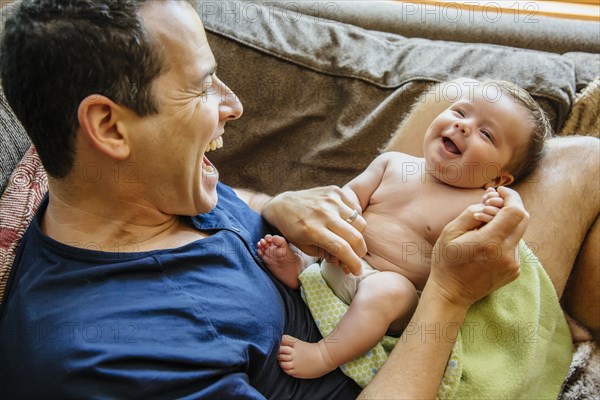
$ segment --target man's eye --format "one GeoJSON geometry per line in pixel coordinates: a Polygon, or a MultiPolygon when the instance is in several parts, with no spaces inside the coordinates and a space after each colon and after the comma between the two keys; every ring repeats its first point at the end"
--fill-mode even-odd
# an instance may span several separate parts
{"type": "Polygon", "coordinates": [[[207,95],[215,92],[215,87],[213,83],[212,82],[210,83],[203,83],[201,89],[199,96],[205,96],[207,95]]]}

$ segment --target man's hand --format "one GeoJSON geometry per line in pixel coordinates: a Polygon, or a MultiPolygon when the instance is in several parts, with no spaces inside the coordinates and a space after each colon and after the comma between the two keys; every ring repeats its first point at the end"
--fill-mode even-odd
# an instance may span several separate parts
{"type": "Polygon", "coordinates": [[[432,258],[432,271],[429,279],[450,302],[463,306],[469,306],[493,291],[517,278],[520,272],[520,265],[516,250],[519,241],[525,232],[530,219],[517,192],[504,187],[499,187],[498,192],[504,201],[504,205],[490,222],[481,227],[482,223],[473,218],[474,208],[470,207],[445,227],[434,247],[432,258]]]}
{"type": "Polygon", "coordinates": [[[356,275],[361,274],[361,264],[360,260],[366,253],[366,244],[362,235],[367,224],[360,214],[351,222],[346,221],[356,210],[361,210],[360,206],[338,187],[334,186],[329,186],[293,192],[285,192],[276,196],[264,205],[262,214],[266,220],[279,229],[286,238],[305,253],[334,261],[339,260],[340,264],[350,272],[356,275]]]}

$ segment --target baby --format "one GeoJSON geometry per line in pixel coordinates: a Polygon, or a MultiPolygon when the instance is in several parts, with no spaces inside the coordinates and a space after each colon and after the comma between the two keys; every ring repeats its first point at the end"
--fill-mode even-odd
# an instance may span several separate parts
{"type": "MultiPolygon", "coordinates": [[[[470,205],[478,204],[472,218],[483,224],[490,221],[503,205],[503,199],[494,188],[526,177],[541,158],[544,139],[552,133],[547,117],[539,106],[526,91],[511,83],[494,81],[479,85],[468,97],[463,97],[438,115],[427,129],[423,145],[423,159],[397,152],[390,152],[380,155],[358,176],[344,186],[343,190],[361,206],[362,215],[367,223],[364,235],[368,251],[362,261],[362,276],[346,275],[340,266],[324,260],[321,264],[322,275],[335,294],[351,306],[330,336],[335,334],[335,340],[322,339],[317,343],[308,343],[284,335],[279,355],[280,365],[286,373],[298,378],[317,378],[371,349],[385,334],[398,335],[410,319],[418,301],[417,291],[422,290],[428,278],[433,247],[444,227],[470,205]]],[[[292,288],[298,288],[298,274],[305,266],[305,257],[291,249],[283,237],[268,235],[258,243],[259,254],[277,278],[292,288]]],[[[346,220],[352,224],[355,213],[346,220]]]]}

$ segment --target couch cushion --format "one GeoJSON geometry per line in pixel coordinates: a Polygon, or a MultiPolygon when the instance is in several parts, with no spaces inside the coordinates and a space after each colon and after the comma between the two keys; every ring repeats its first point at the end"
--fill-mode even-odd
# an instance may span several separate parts
{"type": "Polygon", "coordinates": [[[245,114],[240,120],[229,123],[224,137],[226,146],[211,157],[222,173],[222,179],[229,184],[244,186],[271,193],[326,184],[343,184],[367,166],[393,133],[420,93],[431,84],[464,76],[480,79],[502,79],[515,82],[531,92],[549,114],[555,127],[561,126],[568,112],[575,90],[574,67],[571,60],[556,54],[491,45],[465,44],[406,38],[398,35],[367,30],[354,26],[280,9],[272,5],[238,2],[206,2],[199,5],[198,10],[209,34],[209,41],[219,64],[219,75],[239,96],[245,107],[245,114]]]}
{"type": "MultiPolygon", "coordinates": [[[[528,11],[520,15],[498,8],[502,2],[468,2],[458,9],[452,5],[439,2],[435,5],[406,2],[380,1],[328,1],[318,5],[314,2],[300,2],[279,1],[270,3],[292,11],[360,26],[367,29],[389,32],[411,37],[471,43],[475,42],[497,44],[514,47],[554,52],[560,54],[572,51],[585,52],[589,55],[600,52],[600,31],[597,21],[575,20],[543,16],[538,13],[533,2],[523,4],[528,11]],[[477,5],[485,5],[484,11],[475,10],[477,5]]],[[[514,9],[515,1],[504,5],[514,9]]]]}
{"type": "MultiPolygon", "coordinates": [[[[596,78],[600,75],[600,54],[594,54],[579,52],[571,52],[563,54],[563,56],[571,60],[574,64],[575,68],[576,86],[577,92],[580,92],[596,78]]],[[[599,29],[599,44],[600,42],[600,27],[599,29]]]]}

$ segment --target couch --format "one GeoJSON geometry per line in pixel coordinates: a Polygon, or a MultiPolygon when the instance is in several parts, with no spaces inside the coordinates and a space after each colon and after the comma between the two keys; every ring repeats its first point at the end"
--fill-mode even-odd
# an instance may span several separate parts
{"type": "MultiPolygon", "coordinates": [[[[349,1],[345,2],[297,2],[201,1],[197,7],[219,66],[219,75],[236,93],[244,104],[245,116],[228,124],[224,148],[210,156],[224,182],[235,187],[245,187],[270,194],[328,184],[342,185],[364,168],[381,151],[420,95],[433,84],[464,76],[480,79],[502,79],[515,82],[528,90],[548,114],[556,133],[574,133],[598,136],[598,108],[600,69],[600,31],[598,22],[577,22],[538,16],[522,20],[512,15],[489,15],[467,10],[449,17],[447,8],[384,2],[349,1]]],[[[8,185],[22,185],[22,175],[13,174],[15,167],[31,145],[2,95],[0,99],[0,195],[8,185]]],[[[593,343],[585,343],[577,349],[562,398],[583,398],[600,394],[600,354],[593,343]]],[[[0,289],[7,283],[9,266],[5,261],[11,257],[5,250],[18,241],[18,229],[9,235],[0,222],[1,261],[5,263],[0,271],[0,289]]],[[[26,184],[34,182],[38,191],[44,192],[43,170],[35,169],[26,184]]],[[[28,199],[21,208],[30,213],[36,208],[35,196],[28,199]]],[[[12,6],[5,4],[1,13],[9,13],[12,6]]]]}

